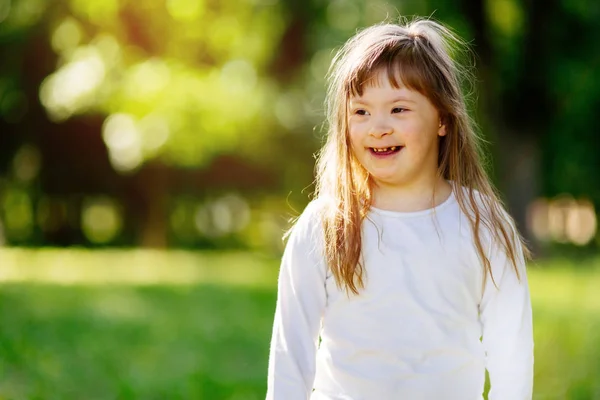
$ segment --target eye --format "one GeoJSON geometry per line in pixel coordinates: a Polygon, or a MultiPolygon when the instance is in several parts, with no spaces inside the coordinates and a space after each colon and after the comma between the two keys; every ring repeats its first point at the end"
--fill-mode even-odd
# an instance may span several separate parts
{"type": "Polygon", "coordinates": [[[354,111],[354,114],[362,116],[368,115],[368,112],[366,110],[362,109],[358,109],[354,111]]]}
{"type": "Polygon", "coordinates": [[[396,107],[392,109],[392,113],[394,114],[395,113],[402,113],[408,111],[407,109],[400,107],[396,107]]]}

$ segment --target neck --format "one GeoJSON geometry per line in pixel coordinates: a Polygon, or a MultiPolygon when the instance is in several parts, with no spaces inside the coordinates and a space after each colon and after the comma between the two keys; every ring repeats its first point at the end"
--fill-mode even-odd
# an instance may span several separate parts
{"type": "Polygon", "coordinates": [[[452,188],[450,184],[442,178],[435,177],[428,181],[403,186],[391,185],[387,185],[375,182],[373,185],[373,206],[384,210],[404,212],[413,212],[420,211],[432,208],[444,202],[450,195],[452,188]]]}

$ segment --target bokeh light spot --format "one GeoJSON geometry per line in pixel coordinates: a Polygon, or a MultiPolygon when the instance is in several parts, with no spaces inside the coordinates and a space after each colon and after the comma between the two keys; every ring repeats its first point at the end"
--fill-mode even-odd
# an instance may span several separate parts
{"type": "Polygon", "coordinates": [[[52,48],[58,53],[65,53],[73,51],[80,43],[82,38],[82,29],[79,23],[73,17],[67,17],[62,22],[55,30],[52,36],[51,41],[52,48]]]}
{"type": "Polygon", "coordinates": [[[112,67],[119,63],[121,59],[121,47],[118,41],[112,35],[105,33],[101,33],[91,41],[91,45],[95,47],[99,53],[107,69],[112,67]]]}
{"type": "Polygon", "coordinates": [[[34,179],[38,175],[41,164],[41,157],[37,148],[31,145],[24,145],[17,152],[13,160],[13,168],[15,176],[19,181],[28,182],[34,179]]]}
{"type": "Polygon", "coordinates": [[[146,153],[152,154],[160,150],[168,140],[170,135],[170,126],[168,120],[160,115],[150,114],[141,119],[137,124],[140,134],[143,139],[143,148],[146,153]]]}
{"type": "Polygon", "coordinates": [[[568,214],[566,222],[566,227],[567,236],[573,244],[581,246],[585,245],[593,239],[596,233],[597,227],[597,218],[593,204],[590,201],[584,200],[582,201],[578,201],[568,214]]]}
{"type": "Polygon", "coordinates": [[[106,119],[103,128],[103,138],[109,149],[121,149],[130,147],[136,143],[138,134],[135,122],[132,116],[125,114],[113,114],[106,119]]]}
{"type": "Polygon", "coordinates": [[[569,195],[562,195],[550,200],[543,199],[539,199],[532,203],[528,208],[528,227],[537,239],[543,241],[548,241],[552,240],[559,243],[571,243],[580,246],[586,245],[594,239],[597,231],[597,216],[593,203],[586,199],[578,200],[569,195]]]}
{"type": "Polygon", "coordinates": [[[46,78],[42,83],[40,89],[40,99],[52,119],[59,121],[66,119],[76,112],[93,104],[96,100],[94,93],[104,80],[105,74],[105,66],[100,55],[95,47],[87,46],[74,51],[73,60],[46,78]]]}
{"type": "Polygon", "coordinates": [[[206,237],[218,237],[238,232],[245,228],[250,221],[251,213],[250,208],[246,200],[237,194],[229,194],[197,206],[194,219],[197,230],[206,237]]]}
{"type": "Polygon", "coordinates": [[[101,22],[115,18],[119,9],[119,0],[104,0],[100,1],[80,0],[71,0],[71,8],[78,14],[93,22],[101,22]]]}
{"type": "Polygon", "coordinates": [[[193,21],[198,19],[202,14],[204,10],[204,0],[167,0],[166,6],[168,11],[172,18],[176,20],[183,21],[193,21]]]}
{"type": "Polygon", "coordinates": [[[230,93],[242,93],[251,91],[255,87],[257,80],[257,75],[253,66],[247,60],[234,60],[225,64],[222,69],[220,77],[222,86],[230,93]]]}
{"type": "Polygon", "coordinates": [[[18,1],[0,0],[8,3],[3,7],[8,7],[8,14],[5,18],[5,23],[12,25],[14,27],[24,27],[31,26],[40,20],[46,9],[46,7],[49,3],[44,0],[22,0],[18,1]]]}
{"type": "Polygon", "coordinates": [[[133,117],[127,114],[113,114],[106,119],[103,125],[103,139],[109,151],[109,155],[111,163],[115,169],[120,172],[129,172],[134,170],[140,166],[143,160],[140,134],[136,122],[133,117]]]}
{"type": "Polygon", "coordinates": [[[143,62],[130,68],[127,83],[126,90],[128,97],[133,98],[145,99],[158,93],[168,85],[170,78],[170,73],[169,69],[161,59],[152,59],[143,62]]]}
{"type": "Polygon", "coordinates": [[[539,198],[532,202],[527,209],[527,220],[528,228],[539,241],[546,241],[550,240],[549,217],[549,203],[547,199],[543,198],[539,198]]]}
{"type": "Polygon", "coordinates": [[[2,199],[2,203],[6,233],[9,238],[17,240],[24,240],[30,237],[33,230],[33,212],[31,199],[27,192],[21,189],[15,188],[7,188],[2,199]]]}
{"type": "Polygon", "coordinates": [[[491,22],[497,29],[499,31],[506,36],[511,37],[521,32],[523,28],[523,19],[524,21],[523,11],[519,4],[514,0],[493,0],[486,2],[488,9],[488,14],[491,22]]]}
{"type": "Polygon", "coordinates": [[[82,211],[82,230],[87,238],[94,243],[101,244],[109,242],[117,236],[120,232],[122,224],[122,219],[118,204],[116,201],[106,197],[95,198],[89,199],[84,203],[82,211]]]}

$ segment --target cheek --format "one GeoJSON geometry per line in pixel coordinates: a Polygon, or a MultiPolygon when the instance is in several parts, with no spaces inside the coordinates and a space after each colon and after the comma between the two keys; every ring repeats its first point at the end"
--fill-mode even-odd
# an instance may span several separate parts
{"type": "Polygon", "coordinates": [[[416,147],[428,147],[433,141],[437,140],[438,136],[438,132],[437,127],[434,127],[421,121],[416,121],[410,125],[406,127],[405,132],[405,136],[407,144],[411,144],[416,147]]]}
{"type": "Polygon", "coordinates": [[[356,129],[356,127],[349,127],[348,134],[349,141],[352,148],[352,149],[357,148],[361,146],[362,138],[362,134],[361,136],[360,130],[356,129]]]}
{"type": "Polygon", "coordinates": [[[423,145],[423,137],[424,135],[418,130],[406,130],[405,133],[404,137],[405,143],[408,147],[415,149],[420,149],[423,145]]]}

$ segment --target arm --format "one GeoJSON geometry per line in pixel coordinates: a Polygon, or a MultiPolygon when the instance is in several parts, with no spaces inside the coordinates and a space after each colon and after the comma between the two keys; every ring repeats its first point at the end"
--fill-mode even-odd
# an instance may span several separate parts
{"type": "Polygon", "coordinates": [[[480,305],[480,318],[483,328],[483,343],[486,353],[486,367],[489,373],[491,386],[489,394],[489,400],[531,400],[533,387],[533,341],[532,312],[527,280],[525,262],[520,252],[520,246],[517,246],[517,266],[519,271],[520,281],[510,261],[502,249],[495,249],[490,258],[494,279],[498,288],[494,286],[492,279],[488,276],[480,305]]]}
{"type": "Polygon", "coordinates": [[[311,394],[315,373],[315,361],[321,317],[326,303],[325,281],[326,273],[324,262],[320,252],[320,225],[317,221],[314,204],[310,204],[296,224],[289,238],[281,263],[278,286],[278,293],[269,358],[267,400],[307,400],[311,394]]]}

